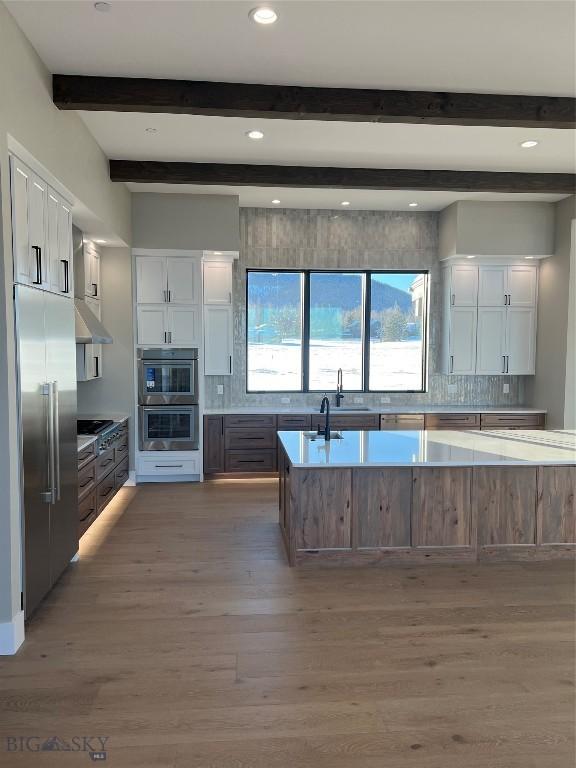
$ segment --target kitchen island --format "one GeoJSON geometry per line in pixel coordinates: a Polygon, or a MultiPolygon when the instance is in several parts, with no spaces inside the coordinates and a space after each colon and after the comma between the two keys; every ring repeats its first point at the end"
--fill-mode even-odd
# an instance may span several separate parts
{"type": "Polygon", "coordinates": [[[279,431],[279,520],[291,566],[321,563],[341,564],[451,562],[483,560],[530,560],[573,557],[576,549],[576,431],[517,430],[475,431],[424,430],[387,432],[371,431],[341,432],[341,438],[327,441],[311,432],[279,431]]]}

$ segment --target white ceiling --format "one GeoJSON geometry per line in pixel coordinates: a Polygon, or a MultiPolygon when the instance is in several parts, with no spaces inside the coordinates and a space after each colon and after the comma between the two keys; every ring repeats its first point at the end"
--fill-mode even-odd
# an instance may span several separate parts
{"type": "MultiPolygon", "coordinates": [[[[110,13],[96,13],[91,0],[20,0],[7,5],[51,72],[96,75],[139,76],[289,84],[556,95],[576,95],[575,3],[562,0],[338,0],[270,0],[280,19],[270,28],[250,23],[248,13],[259,1],[112,0],[110,13]]],[[[125,159],[404,168],[429,168],[555,172],[576,172],[576,132],[561,130],[268,120],[154,114],[83,112],[84,121],[108,157],[125,159]],[[247,139],[244,132],[257,126],[266,136],[258,142],[247,139]],[[537,138],[541,144],[531,151],[519,148],[520,140],[537,138]]],[[[277,196],[288,207],[334,208],[345,198],[358,208],[405,209],[409,200],[419,200],[421,210],[438,210],[457,199],[513,199],[556,200],[563,196],[388,192],[361,190],[299,190],[244,187],[128,185],[134,190],[238,194],[242,205],[268,205],[277,196]]]]}
{"type": "Polygon", "coordinates": [[[575,4],[569,0],[339,0],[268,0],[280,15],[276,24],[264,28],[249,21],[248,11],[259,4],[258,0],[211,0],[207,2],[158,0],[111,1],[110,13],[96,13],[91,1],[20,0],[7,5],[51,72],[81,74],[138,76],[327,86],[466,91],[570,96],[575,94],[574,37],[575,4]]]}

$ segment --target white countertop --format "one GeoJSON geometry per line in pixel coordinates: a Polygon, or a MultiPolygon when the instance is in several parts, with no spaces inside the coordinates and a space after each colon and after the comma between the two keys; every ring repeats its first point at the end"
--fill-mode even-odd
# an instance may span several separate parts
{"type": "Polygon", "coordinates": [[[576,465],[576,430],[557,431],[533,430],[458,431],[438,430],[422,431],[344,431],[342,439],[333,439],[327,443],[322,438],[312,441],[302,432],[279,431],[278,435],[292,465],[303,468],[342,467],[470,466],[576,465]]]}
{"type": "MultiPolygon", "coordinates": [[[[342,407],[338,409],[333,405],[330,410],[333,415],[344,414],[356,415],[369,414],[415,414],[438,413],[460,413],[465,414],[488,413],[538,414],[547,413],[546,409],[518,406],[485,406],[479,405],[469,406],[447,405],[411,405],[403,406],[382,405],[377,407],[350,408],[342,407]]],[[[204,410],[204,415],[255,414],[314,414],[319,412],[319,407],[302,406],[294,405],[280,407],[262,406],[250,406],[218,408],[208,408],[204,410]]]]}
{"type": "Polygon", "coordinates": [[[96,435],[78,435],[77,439],[77,443],[78,451],[79,452],[88,446],[96,441],[97,437],[96,435]]]}

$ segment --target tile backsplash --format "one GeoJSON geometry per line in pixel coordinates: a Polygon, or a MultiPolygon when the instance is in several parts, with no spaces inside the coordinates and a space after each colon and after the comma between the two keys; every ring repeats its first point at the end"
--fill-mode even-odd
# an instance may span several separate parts
{"type": "MultiPolygon", "coordinates": [[[[434,212],[411,213],[395,211],[346,211],[242,208],[240,212],[240,259],[234,265],[233,299],[234,303],[234,376],[205,376],[205,402],[207,408],[281,405],[282,393],[246,394],[246,347],[245,334],[246,312],[246,268],[357,269],[429,269],[430,277],[429,372],[427,392],[416,394],[361,394],[365,405],[380,406],[384,396],[393,405],[431,405],[435,404],[509,406],[523,404],[525,378],[510,376],[446,376],[439,372],[442,311],[442,300],[438,254],[438,214],[434,212]],[[224,395],[217,395],[217,384],[223,385],[224,395]],[[503,394],[504,383],[509,384],[509,394],[503,394]]],[[[290,405],[311,406],[319,404],[320,394],[290,394],[290,405]]]]}

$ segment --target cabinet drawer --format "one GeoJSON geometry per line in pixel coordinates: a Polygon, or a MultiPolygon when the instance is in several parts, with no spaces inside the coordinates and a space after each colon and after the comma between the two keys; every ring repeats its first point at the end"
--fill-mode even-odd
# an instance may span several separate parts
{"type": "Polygon", "coordinates": [[[226,450],[233,449],[272,449],[276,447],[276,431],[272,429],[236,428],[231,428],[225,430],[225,446],[226,450]]]}
{"type": "Polygon", "coordinates": [[[78,505],[78,513],[79,521],[81,522],[97,511],[96,494],[95,490],[93,490],[81,500],[78,505]]]}
{"type": "Polygon", "coordinates": [[[166,455],[166,458],[140,458],[138,468],[139,474],[144,476],[163,475],[196,475],[200,472],[198,459],[194,458],[172,458],[166,455]]]}
{"type": "Polygon", "coordinates": [[[100,513],[116,493],[115,477],[115,473],[111,472],[96,488],[96,501],[98,514],[100,513]]]}
{"type": "Polygon", "coordinates": [[[115,486],[117,490],[123,486],[128,479],[129,475],[129,460],[127,456],[115,469],[115,486]]]}
{"type": "Polygon", "coordinates": [[[380,418],[380,430],[423,430],[425,425],[425,419],[423,414],[382,414],[380,418]]]}
{"type": "Polygon", "coordinates": [[[121,436],[119,440],[114,447],[114,463],[118,463],[128,456],[129,448],[128,435],[126,434],[121,436]]]}
{"type": "MultiPolygon", "coordinates": [[[[330,420],[331,428],[339,430],[379,430],[380,426],[380,418],[378,414],[368,414],[360,416],[352,415],[331,415],[330,420]]],[[[321,415],[314,415],[312,418],[312,429],[317,430],[319,427],[324,430],[325,422],[325,418],[321,415]]]]}
{"type": "Polygon", "coordinates": [[[277,416],[277,430],[310,430],[312,416],[308,414],[285,414],[277,416]]]}
{"type": "Polygon", "coordinates": [[[94,442],[78,452],[78,470],[82,469],[85,466],[90,462],[96,457],[96,443],[94,442]]]}
{"type": "Polygon", "coordinates": [[[78,498],[82,499],[95,488],[96,480],[96,461],[92,461],[82,468],[78,473],[78,498]]]}
{"type": "Polygon", "coordinates": [[[277,463],[276,450],[254,450],[252,451],[227,451],[225,455],[225,468],[227,472],[261,472],[276,471],[277,463]]]}
{"type": "Polygon", "coordinates": [[[515,414],[511,413],[493,414],[482,413],[481,418],[481,425],[483,429],[488,428],[514,428],[537,429],[543,429],[545,422],[545,415],[540,413],[528,414],[515,414]]]}
{"type": "Polygon", "coordinates": [[[425,425],[426,429],[455,429],[470,428],[472,429],[480,427],[480,414],[425,414],[425,425]]]}
{"type": "Polygon", "coordinates": [[[110,447],[103,453],[98,456],[95,462],[96,472],[96,479],[97,481],[104,477],[112,468],[115,462],[114,452],[114,448],[110,447]]]}
{"type": "Polygon", "coordinates": [[[276,428],[276,416],[272,414],[239,414],[237,415],[227,415],[224,419],[224,425],[226,428],[231,427],[251,427],[276,428]]]}

